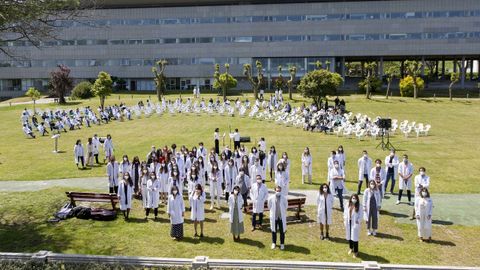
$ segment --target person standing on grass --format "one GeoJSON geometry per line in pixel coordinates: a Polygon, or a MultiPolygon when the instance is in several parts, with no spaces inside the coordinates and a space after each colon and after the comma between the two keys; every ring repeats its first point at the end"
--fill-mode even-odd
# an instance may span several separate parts
{"type": "Polygon", "coordinates": [[[336,157],[339,162],[340,167],[343,169],[345,169],[346,163],[346,153],[345,153],[342,145],[339,145],[337,150],[336,157]]]}
{"type": "MultiPolygon", "coordinates": [[[[168,189],[171,193],[171,191],[174,186],[177,187],[177,190],[181,198],[183,195],[183,182],[180,178],[178,170],[178,168],[174,166],[172,168],[168,182],[169,182],[169,189],[168,189]]],[[[169,196],[171,194],[170,192],[169,196]]]]}
{"type": "Polygon", "coordinates": [[[333,168],[329,171],[328,175],[330,186],[333,191],[337,194],[340,204],[341,211],[344,211],[343,196],[343,192],[345,188],[345,175],[344,170],[340,168],[339,161],[334,159],[333,168]]]}
{"type": "Polygon", "coordinates": [[[372,235],[376,236],[376,232],[378,228],[379,212],[381,208],[381,196],[376,184],[375,180],[369,180],[369,187],[364,191],[363,202],[364,220],[366,221],[367,231],[368,229],[367,235],[372,235]]]}
{"type": "Polygon", "coordinates": [[[145,219],[147,219],[151,209],[155,210],[154,211],[154,219],[156,220],[158,216],[159,199],[160,183],[159,178],[158,180],[154,172],[150,172],[150,178],[147,182],[147,205],[145,215],[145,219]]]}
{"type": "Polygon", "coordinates": [[[194,237],[198,237],[202,238],[204,236],[203,233],[205,214],[204,208],[204,204],[206,200],[206,196],[201,185],[197,184],[194,191],[190,193],[189,198],[191,210],[191,219],[194,223],[194,227],[195,233],[194,237]],[[200,235],[198,235],[197,230],[197,226],[198,222],[200,225],[200,235]]]}
{"type": "Polygon", "coordinates": [[[147,183],[149,179],[149,173],[147,168],[146,166],[142,168],[142,173],[140,183],[141,194],[142,200],[142,205],[145,210],[148,208],[147,205],[148,197],[147,193],[148,195],[147,183]]]}
{"type": "Polygon", "coordinates": [[[260,229],[262,225],[264,208],[265,202],[268,196],[268,192],[267,187],[263,184],[262,179],[260,175],[256,175],[256,183],[252,184],[252,187],[250,191],[250,196],[252,203],[253,208],[252,211],[252,232],[256,229],[260,229]],[[258,226],[257,228],[257,223],[256,219],[257,215],[259,216],[258,226]]]}
{"type": "Polygon", "coordinates": [[[115,195],[118,191],[118,181],[119,169],[119,165],[115,160],[115,156],[113,155],[111,156],[110,157],[109,162],[107,165],[106,169],[109,182],[109,193],[115,193],[115,195]]]}
{"type": "Polygon", "coordinates": [[[74,145],[74,150],[75,162],[78,169],[79,167],[79,162],[81,162],[82,168],[83,169],[85,169],[84,158],[84,149],[82,143],[81,145],[81,140],[77,140],[75,146],[74,145]]]}
{"type": "Polygon", "coordinates": [[[304,150],[304,151],[301,158],[302,170],[302,184],[306,184],[305,183],[306,178],[308,178],[308,183],[311,184],[312,184],[312,157],[310,153],[310,151],[308,147],[307,146],[304,150]]]}
{"type": "Polygon", "coordinates": [[[229,196],[233,191],[233,189],[236,183],[237,175],[237,170],[235,166],[234,165],[234,160],[229,158],[226,168],[224,169],[225,173],[225,178],[224,176],[225,184],[225,197],[227,204],[229,200],[229,196]]]}
{"type": "Polygon", "coordinates": [[[105,158],[104,163],[107,159],[108,161],[110,158],[114,153],[114,148],[111,136],[112,135],[108,134],[106,139],[105,140],[103,145],[105,154],[105,158]]]}
{"type": "Polygon", "coordinates": [[[328,185],[325,183],[320,186],[319,191],[317,199],[317,221],[320,225],[320,232],[321,230],[320,239],[322,240],[326,239],[330,239],[329,234],[329,227],[332,223],[333,206],[334,200],[333,196],[328,185]],[[324,237],[324,226],[326,230],[326,237],[324,237]]]}
{"type": "Polygon", "coordinates": [[[220,136],[219,133],[219,128],[215,128],[214,135],[214,146],[215,152],[218,156],[220,154],[219,143],[220,136]]]}
{"type": "Polygon", "coordinates": [[[160,198],[164,204],[167,202],[168,193],[169,189],[169,174],[168,167],[163,159],[160,163],[159,170],[158,172],[159,176],[158,180],[159,180],[160,187],[159,192],[160,190],[160,198]]]}
{"type": "Polygon", "coordinates": [[[277,166],[277,169],[275,175],[275,184],[276,186],[280,186],[283,194],[286,198],[288,195],[289,183],[286,170],[285,167],[285,163],[283,162],[279,162],[277,166]]]}
{"type": "Polygon", "coordinates": [[[233,138],[234,144],[234,150],[238,149],[239,147],[240,149],[240,134],[238,130],[239,129],[235,129],[235,132],[234,133],[230,133],[229,135],[232,140],[233,138]]]}
{"type": "Polygon", "coordinates": [[[399,164],[398,168],[399,182],[399,190],[398,199],[396,203],[397,205],[400,204],[400,203],[404,189],[407,191],[407,196],[409,204],[410,205],[412,205],[411,200],[411,194],[412,178],[414,171],[413,165],[408,159],[408,155],[404,154],[403,157],[403,161],[399,164]]]}
{"type": "Polygon", "coordinates": [[[170,236],[175,240],[179,240],[183,238],[184,233],[183,229],[184,217],[185,208],[182,196],[179,192],[178,186],[174,185],[171,188],[169,197],[167,205],[167,212],[170,219],[171,227],[170,236]]]}
{"type": "Polygon", "coordinates": [[[251,185],[250,180],[248,175],[246,175],[245,170],[244,168],[240,168],[239,173],[236,180],[236,184],[239,188],[240,195],[242,196],[242,200],[245,213],[246,212],[247,200],[248,193],[251,187],[251,185]]]}
{"type": "Polygon", "coordinates": [[[267,163],[268,168],[270,177],[270,181],[272,182],[275,176],[274,175],[276,169],[277,159],[277,155],[276,151],[275,146],[272,145],[268,154],[267,163]]]}
{"type": "Polygon", "coordinates": [[[119,166],[120,173],[124,173],[127,172],[131,173],[131,164],[129,160],[128,155],[123,155],[122,160],[121,164],[120,162],[120,168],[119,166]]]}
{"type": "Polygon", "coordinates": [[[372,160],[368,155],[367,151],[363,149],[363,155],[359,159],[357,163],[358,163],[358,185],[357,194],[360,195],[362,186],[364,179],[368,184],[369,180],[369,174],[372,167],[372,160]]]}
{"type": "Polygon", "coordinates": [[[346,231],[346,240],[349,241],[349,249],[348,253],[349,255],[353,253],[353,257],[356,258],[358,257],[358,247],[359,237],[361,225],[362,213],[358,195],[354,194],[350,197],[347,208],[345,208],[344,215],[344,224],[346,231]]]}
{"type": "Polygon", "coordinates": [[[140,192],[140,184],[141,168],[141,164],[138,156],[135,156],[133,159],[130,170],[131,174],[131,177],[134,184],[134,192],[136,196],[139,196],[140,192]]]}
{"type": "Polygon", "coordinates": [[[92,167],[93,167],[93,159],[94,155],[93,153],[94,149],[94,145],[92,139],[93,138],[88,138],[87,149],[87,166],[92,167]]]}
{"type": "Polygon", "coordinates": [[[430,194],[427,188],[423,187],[420,191],[419,197],[415,204],[416,216],[418,231],[418,236],[421,242],[427,241],[427,242],[431,241],[432,227],[432,214],[433,204],[431,199],[430,194]]]}
{"type": "Polygon", "coordinates": [[[243,198],[240,194],[240,187],[236,185],[233,189],[233,194],[229,198],[228,202],[229,208],[229,212],[230,230],[233,236],[233,239],[235,242],[240,240],[240,235],[244,233],[243,213],[242,213],[241,209],[244,204],[243,198]]]}
{"type": "Polygon", "coordinates": [[[222,188],[221,187],[222,181],[221,172],[216,161],[212,161],[214,162],[211,165],[211,169],[209,173],[210,196],[211,204],[210,209],[211,211],[214,207],[215,201],[219,210],[220,208],[220,196],[222,188]]]}
{"type": "Polygon", "coordinates": [[[94,154],[96,164],[99,164],[98,156],[99,154],[99,149],[101,144],[97,134],[94,134],[93,139],[92,137],[92,142],[94,147],[93,150],[93,156],[94,154]]]}
{"type": "Polygon", "coordinates": [[[381,165],[382,161],[380,159],[376,159],[375,162],[375,167],[373,167],[370,171],[370,175],[369,179],[371,180],[375,180],[376,184],[381,196],[381,198],[383,198],[385,194],[385,192],[386,170],[381,169],[381,165]]]}
{"type": "Polygon", "coordinates": [[[390,178],[392,182],[390,188],[390,193],[393,195],[395,183],[395,176],[398,175],[398,169],[399,161],[394,149],[392,149],[389,154],[385,159],[385,168],[386,176],[385,183],[383,188],[382,197],[386,192],[390,178]]]}
{"type": "Polygon", "coordinates": [[[129,219],[129,215],[132,204],[133,186],[130,176],[128,172],[123,173],[123,178],[118,188],[118,194],[117,194],[119,201],[120,205],[120,209],[122,212],[126,221],[127,220],[129,219]]]}
{"type": "Polygon", "coordinates": [[[285,237],[285,233],[287,229],[286,218],[286,213],[288,205],[287,198],[283,195],[281,186],[276,186],[275,190],[275,194],[271,195],[268,200],[268,207],[270,215],[270,225],[272,233],[272,242],[271,249],[275,249],[277,240],[277,233],[281,234],[280,235],[280,249],[284,251],[285,237]]]}
{"type": "MultiPolygon", "coordinates": [[[[336,155],[336,151],[332,150],[330,156],[327,160],[327,172],[331,172],[330,171],[334,168],[334,162],[337,161],[338,161],[336,155]]],[[[328,176],[328,173],[327,174],[327,181],[331,181],[330,180],[328,176]]],[[[331,187],[333,186],[331,185],[330,185],[331,187]]]]}
{"type": "MultiPolygon", "coordinates": [[[[414,200],[416,205],[418,199],[419,199],[421,194],[420,193],[423,187],[429,189],[430,181],[430,177],[426,175],[426,170],[424,167],[420,167],[419,170],[419,175],[415,176],[414,180],[415,192],[415,196],[414,200]]],[[[415,212],[416,210],[414,206],[411,220],[412,220],[416,218],[415,212]]]]}

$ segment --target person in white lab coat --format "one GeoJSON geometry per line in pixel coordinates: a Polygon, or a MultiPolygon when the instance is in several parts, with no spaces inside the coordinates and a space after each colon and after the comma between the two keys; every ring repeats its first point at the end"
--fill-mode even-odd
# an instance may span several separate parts
{"type": "Polygon", "coordinates": [[[427,242],[431,241],[432,229],[432,216],[433,204],[431,199],[430,194],[427,188],[423,187],[420,191],[419,197],[416,201],[415,207],[416,211],[416,217],[418,232],[418,236],[421,242],[427,241],[427,242]]]}
{"type": "Polygon", "coordinates": [[[169,174],[168,167],[166,164],[165,160],[161,160],[159,168],[157,173],[158,175],[158,179],[160,183],[160,200],[164,203],[166,204],[168,197],[169,187],[170,189],[169,180],[169,174]]]}
{"type": "Polygon", "coordinates": [[[123,174],[123,179],[118,187],[118,193],[117,195],[119,200],[120,208],[124,216],[125,220],[128,220],[131,207],[132,207],[133,185],[133,183],[128,172],[127,172],[123,174]]]}
{"type": "Polygon", "coordinates": [[[142,199],[142,205],[145,210],[148,208],[147,205],[148,195],[147,183],[149,179],[149,174],[148,169],[146,166],[142,168],[142,173],[140,179],[140,187],[142,199]]]}
{"type": "MultiPolygon", "coordinates": [[[[328,172],[334,168],[334,162],[337,161],[338,161],[336,155],[336,151],[332,150],[330,156],[327,160],[327,172],[328,172]]],[[[327,174],[327,181],[331,181],[330,180],[328,176],[328,173],[327,174]]],[[[339,166],[341,165],[338,162],[339,166]]]]}
{"type": "Polygon", "coordinates": [[[240,134],[238,130],[239,129],[235,129],[235,132],[234,133],[230,133],[229,135],[232,140],[233,138],[234,144],[234,150],[238,149],[239,147],[240,149],[240,134]]]}
{"type": "Polygon", "coordinates": [[[81,140],[77,140],[75,145],[74,147],[74,151],[75,161],[77,168],[80,168],[78,167],[80,161],[82,165],[82,169],[85,169],[84,156],[84,149],[82,143],[81,145],[81,140]]]}
{"type": "MultiPolygon", "coordinates": [[[[183,181],[184,180],[180,179],[180,175],[176,166],[174,166],[170,172],[170,176],[168,180],[169,188],[168,186],[168,191],[171,192],[173,186],[176,186],[178,189],[179,195],[182,196],[183,196],[183,181]]],[[[170,192],[169,195],[171,194],[170,192]]]]}
{"type": "Polygon", "coordinates": [[[201,143],[200,141],[199,145],[199,149],[198,147],[196,154],[197,160],[200,157],[202,157],[204,160],[207,156],[207,151],[204,146],[202,141],[201,143]]]}
{"type": "Polygon", "coordinates": [[[252,215],[252,231],[258,228],[259,229],[261,228],[263,220],[263,215],[265,202],[268,196],[268,192],[267,187],[263,184],[262,179],[260,175],[256,175],[256,183],[252,184],[250,191],[250,196],[252,203],[253,208],[252,215]],[[258,214],[259,218],[258,225],[256,218],[258,214]]]}
{"type": "Polygon", "coordinates": [[[104,141],[103,145],[105,154],[105,158],[104,163],[107,159],[108,161],[111,155],[112,156],[114,153],[114,148],[111,136],[112,135],[108,134],[106,139],[104,141]]]}
{"type": "Polygon", "coordinates": [[[119,168],[119,164],[115,161],[115,157],[113,154],[110,158],[109,162],[106,167],[107,175],[109,182],[109,193],[117,193],[118,191],[118,184],[119,168]]]}
{"type": "Polygon", "coordinates": [[[326,183],[320,185],[319,192],[317,199],[317,221],[320,225],[320,232],[321,230],[320,239],[322,240],[326,239],[330,239],[329,234],[329,227],[332,223],[333,207],[334,199],[329,187],[326,183]],[[324,226],[326,230],[326,238],[324,235],[324,226]]]}
{"type": "Polygon", "coordinates": [[[240,168],[237,176],[236,183],[235,185],[239,187],[239,191],[241,196],[242,196],[242,199],[244,210],[246,213],[247,199],[251,185],[251,184],[249,176],[245,173],[245,169],[244,168],[240,168]]]}
{"type": "Polygon", "coordinates": [[[240,193],[240,186],[234,186],[232,195],[229,198],[228,204],[229,206],[229,214],[230,230],[233,236],[233,239],[235,242],[240,240],[240,235],[244,233],[243,213],[242,213],[241,209],[244,204],[243,198],[240,193]]]}
{"type": "Polygon", "coordinates": [[[277,155],[276,151],[275,146],[272,145],[268,154],[267,160],[267,164],[270,177],[270,181],[273,181],[276,168],[277,160],[277,155]]]}
{"type": "Polygon", "coordinates": [[[289,181],[286,170],[284,162],[279,162],[277,166],[277,169],[275,175],[275,184],[276,186],[280,186],[282,191],[282,193],[286,198],[288,195],[289,185],[289,181]]]}
{"type": "Polygon", "coordinates": [[[332,190],[336,193],[339,200],[340,204],[341,211],[344,211],[343,196],[343,192],[345,188],[345,173],[343,169],[341,168],[338,160],[334,160],[333,167],[329,172],[328,175],[330,186],[332,190]]]}
{"type": "Polygon", "coordinates": [[[258,149],[261,151],[266,152],[266,142],[264,137],[261,137],[258,143],[258,149]]]}
{"type": "Polygon", "coordinates": [[[258,158],[253,157],[254,159],[253,165],[250,166],[249,171],[250,178],[252,182],[251,181],[252,186],[254,184],[256,180],[256,177],[258,174],[261,178],[263,182],[264,178],[264,168],[260,163],[260,158],[256,157],[258,158]]]}
{"type": "Polygon", "coordinates": [[[372,167],[372,159],[368,156],[368,152],[365,150],[363,150],[363,155],[358,160],[358,185],[357,194],[360,195],[362,186],[364,179],[368,184],[369,180],[369,174],[372,167]]]}
{"type": "Polygon", "coordinates": [[[373,167],[370,171],[370,180],[375,180],[375,181],[380,192],[382,198],[384,197],[385,193],[385,192],[386,170],[382,170],[381,165],[382,161],[380,159],[376,159],[375,162],[375,167],[373,167]]]}
{"type": "Polygon", "coordinates": [[[302,184],[305,184],[305,179],[308,178],[308,183],[311,184],[312,184],[312,157],[310,153],[309,147],[306,147],[301,157],[302,171],[302,184]]]}
{"type": "Polygon", "coordinates": [[[224,178],[225,184],[225,197],[227,204],[229,200],[229,196],[233,191],[233,189],[236,183],[237,174],[237,170],[234,164],[234,161],[235,160],[232,159],[228,160],[227,165],[224,170],[225,174],[224,178]]]}
{"type": "Polygon", "coordinates": [[[222,183],[221,171],[218,167],[218,162],[214,161],[211,166],[212,166],[211,170],[209,171],[209,175],[210,197],[211,203],[210,210],[214,209],[213,208],[215,203],[216,202],[218,210],[219,208],[220,210],[220,195],[222,191],[221,185],[222,183]]]}
{"type": "Polygon", "coordinates": [[[364,191],[363,202],[363,209],[364,213],[363,216],[366,223],[367,228],[369,237],[371,235],[375,236],[378,228],[379,218],[379,212],[381,208],[381,202],[382,202],[380,193],[377,187],[375,180],[369,180],[369,187],[364,191]]]}
{"type": "Polygon", "coordinates": [[[92,138],[88,138],[87,149],[87,158],[86,162],[87,166],[92,167],[93,167],[93,159],[94,157],[93,152],[94,146],[92,140],[92,138]]]}
{"type": "Polygon", "coordinates": [[[281,186],[276,186],[275,190],[275,194],[271,195],[268,199],[268,206],[270,217],[270,226],[272,234],[272,242],[271,249],[275,249],[277,241],[277,233],[281,234],[280,235],[280,249],[284,251],[285,235],[286,230],[287,232],[286,216],[288,204],[287,198],[283,194],[281,186]]]}
{"type": "Polygon", "coordinates": [[[98,158],[100,146],[101,144],[97,134],[94,134],[93,139],[92,137],[93,149],[93,156],[94,154],[96,164],[99,164],[99,162],[98,158]]]}
{"type": "Polygon", "coordinates": [[[362,212],[360,203],[359,198],[357,194],[353,194],[349,200],[348,205],[345,209],[344,214],[344,224],[346,231],[346,240],[349,241],[349,250],[348,254],[352,254],[353,251],[353,257],[356,258],[358,257],[358,246],[360,230],[361,226],[362,212]]]}
{"type": "Polygon", "coordinates": [[[336,159],[338,160],[340,165],[342,169],[345,169],[346,163],[346,154],[342,145],[339,145],[336,154],[336,159]]]}
{"type": "MultiPolygon", "coordinates": [[[[419,170],[419,175],[415,176],[414,180],[415,192],[415,196],[414,200],[416,205],[418,199],[419,199],[421,194],[420,193],[422,188],[426,188],[429,189],[430,183],[430,177],[426,175],[426,170],[424,167],[420,167],[419,170]]],[[[411,220],[412,220],[416,218],[415,212],[415,208],[414,206],[411,220]]]]}
{"type": "Polygon", "coordinates": [[[134,184],[134,192],[137,197],[140,195],[140,181],[142,164],[141,164],[138,156],[135,156],[131,164],[130,171],[131,177],[134,184]]]}
{"type": "Polygon", "coordinates": [[[396,203],[397,205],[400,204],[401,199],[403,194],[403,191],[406,190],[407,192],[407,196],[409,204],[409,205],[413,205],[411,201],[411,194],[412,178],[414,171],[413,165],[408,159],[408,155],[404,154],[402,162],[400,162],[398,166],[399,184],[399,190],[398,199],[396,203]]]}
{"type": "Polygon", "coordinates": [[[168,199],[167,208],[167,212],[170,219],[171,227],[170,236],[175,240],[179,240],[183,238],[184,232],[183,233],[184,214],[185,210],[184,203],[182,196],[179,192],[178,186],[174,185],[171,187],[170,194],[168,199]]]}
{"type": "Polygon", "coordinates": [[[154,211],[154,217],[156,221],[158,214],[159,198],[160,182],[157,178],[154,172],[150,172],[150,178],[147,182],[147,201],[146,206],[147,204],[145,215],[145,219],[147,219],[152,208],[154,211]]]}
{"type": "Polygon", "coordinates": [[[194,227],[195,233],[194,237],[198,237],[202,238],[204,236],[203,233],[205,215],[204,210],[204,204],[206,200],[206,196],[201,185],[196,183],[195,190],[189,194],[189,199],[191,210],[191,219],[194,223],[194,227]],[[199,222],[200,226],[200,235],[198,235],[197,230],[197,226],[199,222]]]}
{"type": "Polygon", "coordinates": [[[386,176],[385,183],[383,189],[384,193],[385,191],[386,193],[389,180],[391,179],[392,181],[390,189],[390,193],[393,194],[395,185],[395,178],[397,174],[398,176],[398,169],[399,161],[394,149],[392,149],[389,154],[385,159],[385,170],[386,176]]]}
{"type": "Polygon", "coordinates": [[[131,173],[131,164],[129,160],[128,155],[123,155],[122,160],[120,164],[119,170],[121,174],[127,172],[131,173]]]}

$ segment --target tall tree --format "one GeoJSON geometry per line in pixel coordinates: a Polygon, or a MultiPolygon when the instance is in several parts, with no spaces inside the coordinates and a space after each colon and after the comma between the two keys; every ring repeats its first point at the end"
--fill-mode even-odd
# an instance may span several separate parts
{"type": "Polygon", "coordinates": [[[113,82],[110,75],[107,72],[101,71],[92,87],[92,90],[94,94],[100,98],[100,105],[102,109],[104,108],[104,104],[106,97],[110,95],[112,93],[113,89],[113,82]]]}
{"type": "Polygon", "coordinates": [[[213,87],[218,89],[218,88],[222,89],[223,95],[223,99],[226,100],[226,96],[229,89],[237,86],[237,81],[233,76],[229,74],[229,69],[230,65],[227,63],[223,66],[225,66],[225,73],[220,73],[220,65],[218,64],[215,65],[214,80],[214,82],[213,87]]]}
{"type": "Polygon", "coordinates": [[[412,60],[408,60],[404,63],[407,74],[412,77],[413,81],[413,97],[416,99],[418,96],[418,82],[417,78],[420,77],[421,71],[423,65],[420,62],[412,60]]]}
{"type": "Polygon", "coordinates": [[[6,47],[7,42],[24,41],[28,41],[32,46],[41,47],[41,41],[58,39],[59,30],[64,27],[57,22],[66,21],[77,21],[87,24],[84,19],[89,17],[83,10],[86,6],[90,9],[95,8],[95,0],[26,0],[2,0],[0,7],[0,52],[12,58],[23,57],[27,57],[24,55],[17,55],[13,49],[6,47]]]}
{"type": "Polygon", "coordinates": [[[337,88],[343,83],[343,79],[339,73],[331,72],[326,69],[321,68],[313,71],[309,72],[303,76],[297,88],[302,95],[307,98],[312,98],[315,104],[320,108],[321,100],[328,95],[332,95],[336,93],[337,88]]]}
{"type": "Polygon", "coordinates": [[[41,96],[41,95],[40,91],[33,87],[31,87],[26,91],[25,95],[31,98],[33,102],[34,114],[36,111],[36,107],[35,109],[36,102],[41,96]]]}
{"type": "Polygon", "coordinates": [[[277,90],[283,90],[284,82],[283,76],[282,73],[283,68],[280,64],[277,68],[279,74],[277,79],[275,81],[275,86],[277,90]]]}
{"type": "Polygon", "coordinates": [[[71,70],[66,66],[64,65],[58,65],[58,69],[51,72],[50,84],[51,90],[53,95],[59,99],[59,104],[66,104],[65,96],[68,92],[72,90],[73,86],[73,78],[70,77],[71,70]]]}
{"type": "Polygon", "coordinates": [[[288,89],[289,93],[289,99],[292,100],[293,83],[296,77],[297,70],[296,66],[291,66],[289,69],[290,78],[287,82],[288,89]]]}
{"type": "Polygon", "coordinates": [[[377,80],[376,75],[376,70],[377,66],[375,62],[366,62],[365,61],[363,71],[364,69],[364,74],[361,75],[365,77],[364,78],[363,84],[365,85],[366,98],[370,100],[372,89],[372,84],[377,80]]]}
{"type": "Polygon", "coordinates": [[[159,67],[158,71],[156,67],[152,67],[152,71],[154,74],[154,81],[156,86],[157,96],[159,101],[161,101],[163,95],[165,95],[166,89],[166,77],[164,74],[166,67],[168,63],[164,58],[156,63],[159,67]]]}
{"type": "Polygon", "coordinates": [[[390,93],[390,89],[392,81],[396,78],[400,76],[400,65],[399,67],[398,63],[390,63],[386,68],[385,72],[385,76],[387,81],[386,98],[387,100],[388,98],[390,93]]]}
{"type": "Polygon", "coordinates": [[[263,75],[263,68],[262,64],[258,59],[256,62],[257,75],[256,73],[256,82],[253,76],[253,72],[252,67],[250,64],[244,64],[243,68],[243,72],[252,86],[253,91],[255,99],[259,98],[258,97],[258,91],[263,81],[264,76],[263,75]]]}
{"type": "Polygon", "coordinates": [[[452,72],[450,75],[449,93],[449,98],[451,102],[453,99],[452,95],[452,91],[453,85],[457,83],[459,81],[460,77],[459,73],[457,72],[452,72]]]}

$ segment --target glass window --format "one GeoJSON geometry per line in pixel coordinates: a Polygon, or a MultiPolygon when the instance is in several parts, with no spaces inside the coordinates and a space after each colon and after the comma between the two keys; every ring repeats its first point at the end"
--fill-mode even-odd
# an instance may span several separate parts
{"type": "Polygon", "coordinates": [[[148,59],[144,59],[146,60],[143,60],[143,65],[146,66],[154,66],[155,64],[155,60],[148,59]]]}
{"type": "Polygon", "coordinates": [[[276,22],[282,22],[287,20],[287,16],[272,16],[272,20],[276,22]]]}
{"type": "Polygon", "coordinates": [[[145,19],[143,20],[142,21],[142,25],[155,25],[157,24],[157,20],[155,19],[145,19]]]}
{"type": "Polygon", "coordinates": [[[390,18],[395,19],[401,19],[405,18],[405,14],[404,12],[402,13],[391,13],[391,14],[390,18]]]}
{"type": "Polygon", "coordinates": [[[214,18],[210,17],[201,17],[203,18],[198,18],[198,23],[204,24],[208,23],[212,23],[214,22],[214,18]]]}
{"type": "Polygon", "coordinates": [[[240,17],[235,17],[235,22],[238,23],[247,23],[252,21],[252,17],[250,16],[238,16],[240,17]]]}
{"type": "Polygon", "coordinates": [[[227,17],[217,17],[213,18],[214,23],[226,23],[228,22],[227,17]]]}
{"type": "Polygon", "coordinates": [[[100,40],[95,40],[94,43],[94,45],[106,45],[108,44],[108,40],[104,39],[98,39],[100,40]]]}
{"type": "Polygon", "coordinates": [[[177,42],[176,38],[165,38],[164,40],[163,38],[163,43],[168,44],[177,43],[177,42]]]}
{"type": "Polygon", "coordinates": [[[464,11],[449,11],[448,14],[449,17],[464,17],[466,14],[466,12],[464,11]]]}
{"type": "Polygon", "coordinates": [[[365,36],[365,40],[380,40],[380,34],[366,34],[365,36]]]}
{"type": "Polygon", "coordinates": [[[327,15],[306,15],[305,18],[308,21],[322,21],[327,19],[327,15]]]}
{"type": "Polygon", "coordinates": [[[267,22],[269,21],[269,17],[267,16],[253,16],[252,18],[252,22],[267,22]]]}
{"type": "Polygon", "coordinates": [[[163,24],[177,24],[178,22],[178,20],[176,19],[164,19],[163,22],[163,24]]]}
{"type": "Polygon", "coordinates": [[[347,35],[347,39],[350,40],[364,40],[366,39],[365,35],[361,34],[350,34],[352,35],[347,35]]]}
{"type": "Polygon", "coordinates": [[[133,45],[142,44],[142,40],[128,40],[128,42],[127,40],[128,44],[133,45]]]}
{"type": "Polygon", "coordinates": [[[342,20],[346,18],[346,15],[342,14],[328,14],[327,16],[327,20],[342,20]]]}
{"type": "Polygon", "coordinates": [[[438,18],[448,17],[448,11],[434,11],[433,13],[433,17],[438,18]]]}
{"type": "Polygon", "coordinates": [[[125,20],[127,26],[128,25],[140,25],[142,24],[142,20],[136,19],[128,19],[130,20],[125,20]]]}
{"type": "Polygon", "coordinates": [[[85,40],[77,40],[76,43],[78,45],[87,45],[87,41],[85,40]]]}
{"type": "Polygon", "coordinates": [[[143,40],[143,44],[157,44],[158,42],[158,40],[156,39],[146,39],[148,40],[143,40]]]}
{"type": "Polygon", "coordinates": [[[125,23],[125,21],[121,19],[112,19],[108,21],[109,25],[124,25],[125,23]]]}
{"type": "Polygon", "coordinates": [[[308,37],[308,40],[313,41],[324,41],[325,39],[325,35],[312,35],[308,37]]]}
{"type": "Polygon", "coordinates": [[[363,13],[352,13],[354,14],[350,14],[349,17],[352,20],[365,20],[367,16],[367,14],[363,13]]]}
{"type": "Polygon", "coordinates": [[[325,40],[330,41],[338,41],[343,40],[343,36],[341,35],[326,35],[325,38],[325,40]]]}
{"type": "Polygon", "coordinates": [[[266,42],[268,41],[268,37],[266,36],[253,36],[252,38],[252,42],[266,42]]]}
{"type": "Polygon", "coordinates": [[[194,43],[195,41],[195,39],[193,38],[179,38],[178,41],[179,39],[179,43],[194,43]]]}
{"type": "Polygon", "coordinates": [[[79,60],[75,60],[75,65],[76,67],[80,67],[89,66],[89,60],[85,60],[77,59],[79,60]]]}
{"type": "Polygon", "coordinates": [[[195,43],[211,43],[213,42],[213,38],[211,37],[200,37],[195,39],[195,43]]]}
{"type": "Polygon", "coordinates": [[[130,59],[130,66],[143,66],[143,59],[130,59]]]}
{"type": "Polygon", "coordinates": [[[407,39],[407,34],[388,34],[387,37],[388,39],[393,40],[402,40],[407,39]]]}
{"type": "Polygon", "coordinates": [[[408,35],[408,39],[422,39],[422,33],[411,33],[409,34],[408,35]]]}
{"type": "Polygon", "coordinates": [[[293,16],[288,16],[287,19],[289,21],[301,21],[303,20],[303,16],[299,15],[291,15],[293,16]]]}
{"type": "Polygon", "coordinates": [[[214,38],[214,43],[221,43],[228,42],[229,38],[228,40],[228,37],[214,37],[213,40],[214,38]]]}
{"type": "Polygon", "coordinates": [[[288,37],[289,36],[284,35],[280,35],[278,36],[271,36],[271,41],[274,42],[280,42],[287,41],[288,37]]]}
{"type": "Polygon", "coordinates": [[[238,64],[242,65],[247,64],[251,64],[252,62],[252,58],[238,58],[238,64]]]}
{"type": "Polygon", "coordinates": [[[251,37],[247,36],[243,36],[245,37],[235,37],[233,38],[233,42],[252,42],[252,37],[250,36],[251,37]]]}
{"type": "Polygon", "coordinates": [[[213,65],[215,62],[215,58],[198,58],[196,62],[199,64],[204,64],[213,65]]]}
{"type": "Polygon", "coordinates": [[[287,40],[290,41],[297,42],[302,41],[303,36],[299,35],[289,35],[288,37],[287,35],[287,40]]]}
{"type": "Polygon", "coordinates": [[[111,40],[109,41],[110,45],[121,45],[125,44],[125,40],[111,40]]]}

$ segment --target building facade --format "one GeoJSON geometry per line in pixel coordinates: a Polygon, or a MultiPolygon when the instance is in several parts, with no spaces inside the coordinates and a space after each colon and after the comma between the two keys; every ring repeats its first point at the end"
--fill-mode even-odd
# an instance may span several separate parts
{"type": "MultiPolygon", "coordinates": [[[[73,77],[80,80],[95,78],[100,71],[107,71],[113,76],[124,79],[129,90],[154,90],[151,68],[158,59],[167,59],[169,64],[166,71],[170,88],[183,89],[196,85],[209,88],[213,83],[214,63],[230,64],[230,70],[234,76],[241,78],[243,64],[261,60],[267,79],[267,88],[272,86],[271,79],[280,75],[276,67],[283,66],[283,76],[288,78],[288,66],[296,65],[298,77],[315,68],[317,60],[345,76],[345,63],[352,61],[377,61],[382,74],[382,63],[386,61],[412,59],[441,61],[458,60],[464,83],[467,63],[477,65],[480,58],[480,0],[408,0],[386,1],[303,1],[275,4],[262,2],[244,5],[237,1],[206,1],[203,5],[194,6],[195,1],[180,1],[182,6],[173,6],[175,1],[162,5],[162,1],[123,1],[106,1],[101,8],[86,11],[87,19],[83,21],[57,21],[58,25],[63,27],[58,35],[60,39],[43,42],[40,50],[24,40],[1,45],[26,58],[13,60],[5,55],[0,55],[0,96],[11,96],[22,95],[29,86],[45,89],[51,71],[61,63],[71,68],[73,77]]],[[[242,79],[239,88],[248,87],[242,79]]]]}

